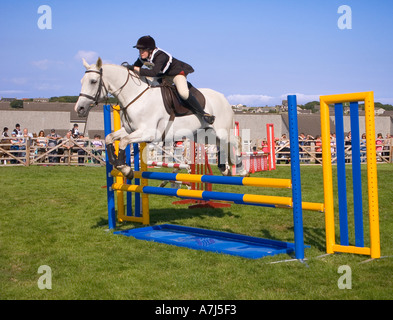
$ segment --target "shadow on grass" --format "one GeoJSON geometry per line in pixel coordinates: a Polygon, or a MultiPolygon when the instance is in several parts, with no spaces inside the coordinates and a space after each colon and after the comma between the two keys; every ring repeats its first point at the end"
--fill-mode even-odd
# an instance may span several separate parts
{"type": "MultiPolygon", "coordinates": [[[[200,220],[208,219],[213,217],[218,218],[229,217],[236,218],[240,218],[240,215],[231,212],[227,210],[225,211],[219,208],[196,209],[180,208],[174,208],[170,209],[166,208],[164,209],[150,209],[150,225],[154,225],[159,224],[166,223],[170,224],[171,223],[179,224],[179,221],[184,220],[188,220],[196,218],[200,220]]],[[[121,229],[126,226],[143,227],[142,223],[137,223],[125,221],[121,223],[117,222],[117,229],[121,226],[121,229]]],[[[108,219],[100,218],[100,220],[91,228],[100,228],[108,226],[108,219]]]]}
{"type": "MultiPolygon", "coordinates": [[[[304,239],[304,244],[310,246],[319,250],[324,251],[326,243],[325,240],[325,230],[322,228],[312,228],[306,227],[303,229],[304,239]]],[[[285,229],[292,233],[291,236],[285,238],[285,239],[277,237],[272,234],[271,230],[267,229],[261,229],[261,238],[263,238],[287,242],[294,242],[294,230],[293,226],[289,226],[285,229]]]]}

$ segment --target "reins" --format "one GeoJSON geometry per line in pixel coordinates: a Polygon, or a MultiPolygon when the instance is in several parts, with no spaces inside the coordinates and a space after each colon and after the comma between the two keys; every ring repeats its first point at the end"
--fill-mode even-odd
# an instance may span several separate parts
{"type": "Polygon", "coordinates": [[[129,106],[139,99],[145,92],[151,88],[151,87],[150,83],[147,88],[146,88],[136,97],[124,107],[122,109],[126,110],[129,106]]]}

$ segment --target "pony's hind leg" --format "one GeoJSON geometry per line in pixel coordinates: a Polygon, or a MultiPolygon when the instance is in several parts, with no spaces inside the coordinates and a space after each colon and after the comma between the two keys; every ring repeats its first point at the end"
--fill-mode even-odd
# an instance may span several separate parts
{"type": "Polygon", "coordinates": [[[230,144],[228,142],[228,137],[225,135],[220,134],[220,132],[217,132],[216,140],[217,152],[217,165],[222,175],[226,176],[230,176],[231,174],[231,168],[229,164],[230,163],[229,159],[230,151],[227,149],[230,148],[230,144]]]}
{"type": "Polygon", "coordinates": [[[229,140],[225,137],[221,137],[217,135],[218,160],[218,167],[221,172],[223,176],[228,176],[232,175],[232,166],[235,165],[236,167],[236,174],[240,176],[249,176],[248,172],[244,169],[242,160],[241,149],[241,140],[237,137],[231,136],[229,140]]]}
{"type": "Polygon", "coordinates": [[[242,144],[241,137],[235,136],[231,137],[230,150],[233,154],[229,157],[231,164],[236,166],[236,175],[243,176],[249,176],[249,175],[248,171],[244,169],[242,158],[242,144]]]}

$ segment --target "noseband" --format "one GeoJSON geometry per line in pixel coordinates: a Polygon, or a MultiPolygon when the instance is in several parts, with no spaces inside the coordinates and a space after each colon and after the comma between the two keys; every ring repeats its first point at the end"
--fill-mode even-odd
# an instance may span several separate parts
{"type": "Polygon", "coordinates": [[[95,105],[98,106],[100,94],[103,86],[108,94],[108,90],[106,89],[102,79],[102,69],[101,67],[100,71],[94,70],[88,70],[84,72],[87,73],[96,73],[100,75],[99,84],[99,86],[96,94],[94,97],[90,95],[84,93],[80,93],[79,96],[85,97],[89,99],[94,101],[95,105]]]}

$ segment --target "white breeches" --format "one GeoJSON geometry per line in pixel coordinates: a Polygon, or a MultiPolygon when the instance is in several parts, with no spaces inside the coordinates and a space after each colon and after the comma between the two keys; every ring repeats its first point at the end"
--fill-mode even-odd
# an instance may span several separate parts
{"type": "Polygon", "coordinates": [[[177,75],[173,77],[173,80],[172,80],[175,85],[180,96],[183,100],[187,100],[189,97],[189,91],[186,77],[183,75],[177,75]]]}

